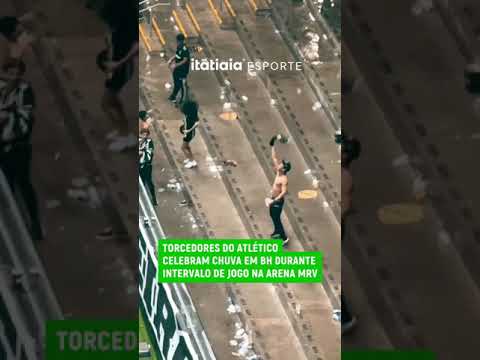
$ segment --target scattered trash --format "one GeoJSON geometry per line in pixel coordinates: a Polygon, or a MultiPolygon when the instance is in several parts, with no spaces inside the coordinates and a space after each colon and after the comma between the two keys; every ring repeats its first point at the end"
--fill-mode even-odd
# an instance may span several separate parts
{"type": "Polygon", "coordinates": [[[313,111],[316,111],[322,108],[322,107],[321,103],[317,101],[318,102],[315,102],[312,108],[313,111]]]}
{"type": "Polygon", "coordinates": [[[247,102],[248,101],[248,97],[244,95],[241,97],[243,101],[247,102]]]}
{"type": "Polygon", "coordinates": [[[327,201],[323,201],[322,205],[324,208],[328,208],[329,207],[329,203],[327,201]]]}
{"type": "Polygon", "coordinates": [[[302,92],[303,91],[299,88],[297,88],[296,92],[298,93],[296,94],[301,94],[302,92]]]}
{"type": "Polygon", "coordinates": [[[275,106],[277,104],[277,100],[273,99],[272,98],[270,102],[272,106],[275,106]]]}
{"type": "Polygon", "coordinates": [[[185,200],[181,201],[178,205],[178,206],[183,207],[188,205],[188,202],[185,200]]]}
{"type": "Polygon", "coordinates": [[[165,87],[166,89],[170,89],[172,86],[168,81],[166,84],[165,82],[165,87]]]}
{"type": "Polygon", "coordinates": [[[319,180],[317,178],[313,178],[312,182],[312,186],[314,189],[318,189],[319,185],[319,180]]]}
{"type": "Polygon", "coordinates": [[[231,82],[230,81],[226,79],[225,82],[224,80],[225,85],[230,86],[231,84],[231,82]]]}
{"type": "Polygon", "coordinates": [[[305,171],[304,174],[307,175],[311,174],[313,172],[311,171],[313,170],[309,169],[305,171]]]}
{"type": "Polygon", "coordinates": [[[162,187],[158,189],[159,194],[160,193],[165,192],[165,188],[162,187]]]}
{"type": "Polygon", "coordinates": [[[238,341],[234,340],[230,340],[229,344],[231,345],[229,346],[237,346],[238,345],[238,341]]]}

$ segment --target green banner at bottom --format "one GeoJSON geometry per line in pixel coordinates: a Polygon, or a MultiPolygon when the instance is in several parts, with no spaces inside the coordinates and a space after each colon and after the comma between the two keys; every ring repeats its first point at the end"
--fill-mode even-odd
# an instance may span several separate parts
{"type": "Polygon", "coordinates": [[[61,320],[47,322],[46,355],[46,360],[61,360],[65,359],[74,360],[82,360],[86,359],[90,360],[103,359],[125,360],[135,359],[138,355],[138,321],[108,320],[61,320]]]}
{"type": "Polygon", "coordinates": [[[350,352],[342,352],[342,360],[436,360],[436,357],[434,353],[425,351],[352,351],[350,352]]]}

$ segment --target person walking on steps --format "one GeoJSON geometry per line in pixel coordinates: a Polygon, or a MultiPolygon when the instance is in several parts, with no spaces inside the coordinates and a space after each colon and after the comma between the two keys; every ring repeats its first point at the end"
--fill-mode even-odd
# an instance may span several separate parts
{"type": "MultiPolygon", "coordinates": [[[[341,234],[342,244],[345,237],[346,229],[346,220],[351,210],[353,187],[353,180],[350,168],[351,163],[359,157],[360,153],[360,144],[358,140],[344,135],[338,135],[336,138],[336,142],[341,145],[341,226],[341,234]]],[[[341,296],[341,317],[342,335],[347,333],[353,330],[357,323],[357,317],[353,315],[342,291],[341,296]]]]}
{"type": "Polygon", "coordinates": [[[184,116],[184,122],[182,126],[181,124],[180,130],[183,136],[182,149],[186,157],[184,164],[185,168],[190,169],[196,167],[198,165],[193,155],[190,145],[191,141],[194,139],[199,120],[198,113],[198,104],[194,101],[188,101],[183,104],[182,109],[184,116]]]}
{"type": "Polygon", "coordinates": [[[269,208],[270,216],[274,226],[274,230],[270,238],[283,240],[284,245],[288,243],[289,239],[285,232],[281,219],[281,216],[285,200],[285,196],[288,190],[288,179],[287,174],[291,169],[291,163],[283,159],[282,161],[278,160],[275,149],[275,142],[282,139],[282,135],[273,136],[270,141],[272,159],[276,176],[271,191],[271,196],[265,199],[266,206],[269,208]]]}
{"type": "Polygon", "coordinates": [[[185,36],[182,34],[178,34],[176,38],[177,42],[177,47],[176,51],[175,56],[169,59],[168,64],[172,71],[173,81],[174,85],[172,94],[169,96],[168,100],[175,104],[177,103],[177,98],[179,91],[180,93],[180,99],[178,103],[182,103],[185,99],[187,94],[187,79],[190,68],[190,54],[188,49],[185,43],[185,36]]]}
{"type": "Polygon", "coordinates": [[[154,206],[157,206],[157,202],[155,188],[152,176],[152,163],[154,152],[154,145],[153,141],[150,137],[150,132],[149,128],[143,128],[140,133],[139,146],[139,167],[140,177],[143,183],[147,189],[150,193],[152,202],[154,206]]]}

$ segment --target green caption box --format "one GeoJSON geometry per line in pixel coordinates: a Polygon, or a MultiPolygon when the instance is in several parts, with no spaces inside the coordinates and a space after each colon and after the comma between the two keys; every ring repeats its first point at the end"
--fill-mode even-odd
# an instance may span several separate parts
{"type": "Polygon", "coordinates": [[[421,351],[354,351],[352,352],[342,352],[342,360],[436,360],[435,354],[431,352],[421,351]]]}
{"type": "Polygon", "coordinates": [[[46,360],[55,360],[65,359],[74,360],[87,359],[91,360],[102,359],[130,360],[138,357],[138,321],[108,320],[61,320],[47,322],[46,355],[46,360]]]}
{"type": "Polygon", "coordinates": [[[283,282],[287,283],[322,282],[323,278],[322,263],[322,254],[318,252],[284,252],[282,248],[282,240],[217,239],[213,240],[185,239],[170,239],[158,241],[158,269],[157,280],[162,283],[223,283],[227,282],[242,283],[272,283],[283,282]]]}

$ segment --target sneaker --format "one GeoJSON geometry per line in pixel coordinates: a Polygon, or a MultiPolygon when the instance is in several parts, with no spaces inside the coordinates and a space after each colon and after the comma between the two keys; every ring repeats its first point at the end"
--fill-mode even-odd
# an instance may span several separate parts
{"type": "Polygon", "coordinates": [[[197,167],[198,164],[197,163],[195,160],[191,160],[193,161],[190,161],[185,164],[185,168],[190,169],[196,167],[197,167]]]}
{"type": "Polygon", "coordinates": [[[111,227],[107,227],[100,232],[96,234],[96,239],[101,240],[110,240],[113,236],[114,235],[113,230],[111,227]]]}
{"type": "Polygon", "coordinates": [[[357,323],[357,319],[354,315],[350,321],[342,323],[341,326],[342,335],[346,334],[352,331],[355,327],[357,323]]]}
{"type": "Polygon", "coordinates": [[[283,240],[283,244],[284,246],[289,242],[289,238],[287,236],[287,238],[283,240]]]}
{"type": "Polygon", "coordinates": [[[177,102],[178,101],[174,98],[170,97],[168,97],[168,100],[173,103],[176,104],[177,102]]]}
{"type": "Polygon", "coordinates": [[[183,164],[188,164],[186,163],[190,162],[190,159],[185,159],[183,162],[183,164]]]}

